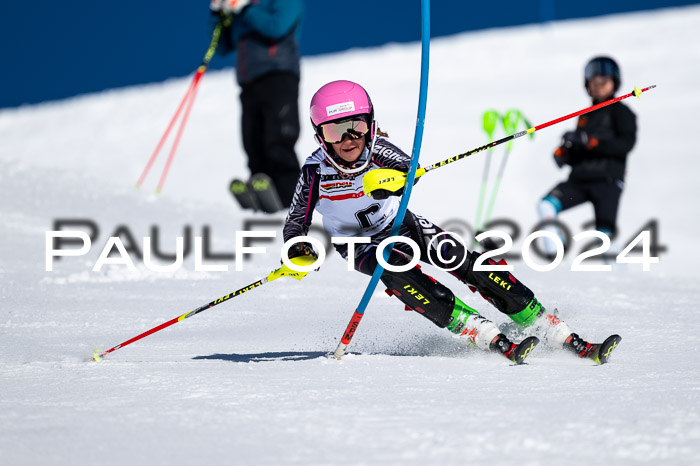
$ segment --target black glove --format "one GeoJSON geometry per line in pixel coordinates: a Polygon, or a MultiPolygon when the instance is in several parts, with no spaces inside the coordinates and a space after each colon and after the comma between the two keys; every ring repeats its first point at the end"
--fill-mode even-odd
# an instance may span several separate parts
{"type": "Polygon", "coordinates": [[[570,159],[568,151],[565,147],[560,147],[555,150],[553,156],[554,160],[558,167],[561,168],[565,165],[570,163],[570,159]]]}
{"type": "Polygon", "coordinates": [[[567,132],[563,135],[562,142],[562,146],[568,149],[584,149],[588,147],[589,139],[588,134],[583,131],[576,130],[578,131],[571,131],[567,132]]]}
{"type": "Polygon", "coordinates": [[[288,251],[288,258],[291,259],[296,257],[305,256],[311,256],[315,261],[318,257],[311,244],[306,242],[299,242],[290,247],[288,251]]]}
{"type": "Polygon", "coordinates": [[[384,189],[378,189],[374,190],[371,194],[373,199],[382,200],[388,199],[391,196],[400,196],[403,194],[405,186],[394,192],[384,189]]]}

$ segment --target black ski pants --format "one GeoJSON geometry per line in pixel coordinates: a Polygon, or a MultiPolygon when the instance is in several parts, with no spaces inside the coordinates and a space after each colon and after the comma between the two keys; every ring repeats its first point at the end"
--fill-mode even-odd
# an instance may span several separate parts
{"type": "Polygon", "coordinates": [[[299,77],[289,73],[271,73],[242,86],[240,97],[242,108],[242,124],[243,144],[248,157],[248,164],[251,174],[266,173],[274,182],[280,198],[285,207],[290,206],[299,175],[300,167],[294,148],[300,132],[298,103],[299,85],[299,77]]]}
{"type": "MultiPolygon", "coordinates": [[[[534,293],[526,286],[507,271],[474,271],[474,264],[480,253],[469,251],[455,239],[452,244],[441,240],[445,238],[444,230],[423,217],[407,211],[398,236],[409,237],[418,244],[422,262],[433,263],[444,271],[462,263],[449,273],[470,286],[473,291],[478,291],[499,310],[506,314],[515,314],[523,310],[534,297],[534,293]],[[437,234],[441,236],[433,240],[437,234]]],[[[371,244],[355,244],[355,269],[367,275],[372,275],[378,263],[376,254],[379,243],[390,236],[391,225],[371,237],[371,244]]],[[[394,266],[407,264],[415,254],[408,244],[401,242],[395,243],[388,262],[394,266]]],[[[336,250],[347,260],[349,247],[345,244],[335,244],[336,250]]],[[[398,273],[385,271],[382,277],[382,282],[391,289],[391,274],[398,273]]],[[[411,280],[410,273],[416,273],[415,270],[398,274],[409,274],[401,280],[411,280]]],[[[496,264],[490,258],[485,264],[496,264]]],[[[439,289],[438,294],[445,295],[445,290],[439,289]]],[[[444,287],[439,282],[432,280],[439,287],[444,287]]]]}
{"type": "Polygon", "coordinates": [[[561,204],[560,212],[589,201],[592,203],[594,209],[596,229],[612,233],[616,232],[617,217],[620,199],[624,186],[624,181],[614,179],[590,181],[570,180],[560,183],[546,195],[557,198],[561,204]]]}

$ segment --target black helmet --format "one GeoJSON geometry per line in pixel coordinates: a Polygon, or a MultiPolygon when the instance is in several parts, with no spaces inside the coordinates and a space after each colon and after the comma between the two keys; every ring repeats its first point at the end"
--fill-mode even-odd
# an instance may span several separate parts
{"type": "Polygon", "coordinates": [[[608,76],[612,77],[614,84],[614,90],[616,93],[620,85],[621,77],[619,65],[612,58],[604,56],[600,56],[592,59],[586,65],[584,74],[585,76],[585,82],[584,84],[587,89],[589,80],[596,76],[608,76]]]}

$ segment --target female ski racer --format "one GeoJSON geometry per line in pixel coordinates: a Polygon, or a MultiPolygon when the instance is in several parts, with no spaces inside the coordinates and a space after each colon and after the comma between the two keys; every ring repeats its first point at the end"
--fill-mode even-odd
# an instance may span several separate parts
{"type": "MultiPolygon", "coordinates": [[[[374,119],[374,110],[369,96],[361,85],[348,81],[335,81],[322,86],[312,98],[310,109],[311,120],[319,147],[306,161],[303,166],[283,232],[285,242],[295,237],[307,235],[315,208],[323,215],[323,227],[331,237],[368,237],[371,242],[354,245],[353,257],[355,269],[370,276],[377,266],[376,249],[379,243],[390,236],[390,230],[398,209],[400,192],[368,196],[363,191],[362,175],[375,168],[388,168],[408,172],[411,158],[380,133],[374,119]]],[[[408,210],[398,234],[412,239],[419,245],[422,262],[432,259],[433,264],[446,269],[452,264],[445,259],[467,259],[450,273],[479,293],[498,309],[531,334],[519,345],[509,340],[494,323],[463,302],[449,289],[416,266],[405,272],[384,271],[381,279],[391,293],[406,305],[440,327],[467,338],[474,345],[484,350],[499,352],[516,364],[521,364],[541,337],[548,345],[567,348],[580,355],[604,364],[621,337],[614,335],[601,344],[590,344],[571,331],[566,323],[545,309],[530,290],[510,273],[503,271],[474,271],[474,264],[480,253],[466,250],[459,242],[441,242],[440,251],[435,248],[439,241],[431,241],[435,236],[444,234],[442,228],[408,210]]],[[[411,260],[413,252],[408,244],[396,242],[386,262],[394,266],[403,266],[411,260]]],[[[289,258],[317,255],[310,243],[300,242],[289,248],[289,258]]],[[[335,249],[348,261],[349,248],[347,244],[336,244],[335,249]]]]}

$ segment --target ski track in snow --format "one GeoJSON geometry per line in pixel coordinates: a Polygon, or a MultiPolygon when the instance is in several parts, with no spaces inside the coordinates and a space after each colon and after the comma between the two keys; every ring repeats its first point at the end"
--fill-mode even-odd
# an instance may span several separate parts
{"type": "MultiPolygon", "coordinates": [[[[91,272],[107,237],[122,224],[139,243],[143,236],[159,236],[162,250],[169,252],[186,225],[199,237],[208,225],[214,252],[233,253],[235,233],[250,216],[235,208],[225,190],[232,173],[245,170],[237,129],[239,108],[230,70],[206,75],[162,197],[149,196],[167,155],[161,155],[141,193],[131,188],[188,83],[186,78],[0,112],[0,205],[2,241],[0,245],[0,465],[233,464],[646,464],[691,465],[700,463],[700,432],[697,304],[700,300],[697,236],[698,163],[689,140],[700,95],[695,83],[700,67],[700,6],[464,34],[433,41],[426,131],[421,159],[426,164],[483,144],[479,117],[485,108],[522,108],[534,125],[588,105],[580,84],[583,62],[597,53],[610,53],[623,65],[623,89],[657,83],[660,87],[629,104],[639,117],[640,139],[632,155],[620,217],[621,237],[628,238],[651,218],[659,219],[661,241],[669,248],[649,273],[631,265],[606,273],[570,273],[570,257],[554,272],[538,273],[517,262],[516,273],[549,308],[558,308],[573,329],[593,342],[617,332],[624,338],[607,366],[600,366],[539,346],[522,367],[510,366],[502,357],[477,351],[412,313],[378,289],[346,355],[340,362],[330,358],[369,278],[345,271],[345,263],[331,251],[323,268],[301,282],[277,280],[110,354],[101,364],[86,362],[96,347],[103,350],[265,276],[276,264],[280,238],[237,273],[231,260],[228,273],[195,271],[191,254],[177,273],[153,273],[136,260],[136,273],[115,265],[91,272]],[[88,256],[56,260],[52,273],[45,272],[44,234],[58,218],[89,218],[101,228],[88,256]],[[533,53],[509,54],[516,39],[519,48],[533,53]]],[[[371,91],[380,123],[405,150],[411,149],[419,74],[420,46],[410,43],[304,59],[301,104],[323,83],[340,78],[359,80],[371,91]]],[[[535,204],[563,175],[548,158],[567,124],[515,144],[497,208],[498,215],[517,220],[524,232],[536,223],[535,204]]],[[[416,189],[410,208],[440,223],[452,218],[473,219],[483,162],[475,158],[425,178],[416,189]]],[[[499,325],[507,320],[447,274],[434,275],[499,325]]],[[[592,216],[582,207],[561,217],[576,228],[592,216]]],[[[302,160],[314,147],[306,124],[297,148],[302,160]]]]}

